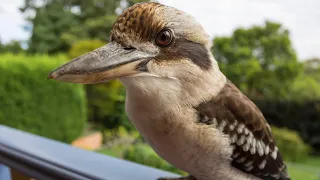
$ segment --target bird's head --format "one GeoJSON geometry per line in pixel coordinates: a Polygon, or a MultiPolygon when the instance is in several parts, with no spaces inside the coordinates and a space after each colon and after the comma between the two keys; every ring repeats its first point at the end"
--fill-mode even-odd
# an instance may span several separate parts
{"type": "MultiPolygon", "coordinates": [[[[181,85],[188,83],[193,87],[202,77],[204,81],[208,81],[209,73],[213,80],[215,71],[220,71],[215,60],[210,52],[211,42],[208,35],[200,24],[191,16],[177,9],[157,3],[139,3],[125,10],[118,18],[113,26],[110,38],[110,43],[77,58],[63,65],[50,73],[49,77],[57,80],[75,83],[91,84],[95,83],[99,83],[118,78],[127,84],[131,80],[140,81],[145,83],[150,80],[173,83],[177,83],[181,85]]],[[[215,81],[222,81],[220,78],[215,81]]]]}

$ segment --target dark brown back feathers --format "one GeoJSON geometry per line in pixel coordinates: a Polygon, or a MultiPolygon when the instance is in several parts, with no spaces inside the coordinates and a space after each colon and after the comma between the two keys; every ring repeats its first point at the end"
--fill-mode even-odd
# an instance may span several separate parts
{"type": "Polygon", "coordinates": [[[266,180],[288,180],[290,179],[286,171],[286,167],[284,163],[272,136],[270,127],[267,123],[263,115],[256,105],[243,94],[242,94],[238,88],[229,81],[228,81],[218,96],[212,100],[201,104],[196,108],[199,113],[199,122],[214,126],[214,127],[219,129],[230,137],[231,144],[234,148],[232,156],[232,165],[237,168],[247,173],[249,173],[266,180]]]}

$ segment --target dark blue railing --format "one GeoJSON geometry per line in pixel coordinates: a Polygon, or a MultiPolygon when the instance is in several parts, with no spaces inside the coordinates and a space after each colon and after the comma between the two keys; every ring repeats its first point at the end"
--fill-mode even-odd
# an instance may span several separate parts
{"type": "Polygon", "coordinates": [[[38,136],[11,128],[0,125],[0,163],[18,171],[30,177],[40,180],[74,180],[72,179],[81,180],[154,180],[160,177],[177,177],[177,175],[167,172],[120,159],[77,148],[60,142],[38,136]]]}

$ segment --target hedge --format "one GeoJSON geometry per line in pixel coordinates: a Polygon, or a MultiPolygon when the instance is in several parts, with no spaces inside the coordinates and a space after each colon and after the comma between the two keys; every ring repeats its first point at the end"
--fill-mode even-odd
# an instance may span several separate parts
{"type": "Polygon", "coordinates": [[[107,43],[100,40],[92,39],[86,39],[84,40],[80,40],[73,44],[68,52],[68,57],[73,59],[84,54],[102,46],[106,44],[107,43]]]}
{"type": "Polygon", "coordinates": [[[69,143],[81,134],[85,125],[87,119],[85,91],[82,85],[71,84],[48,80],[47,76],[49,72],[65,62],[68,59],[63,55],[50,57],[43,55],[38,55],[30,56],[22,55],[2,54],[0,57],[0,119],[0,124],[6,125],[12,127],[39,135],[61,141],[69,143]]]}
{"type": "MultiPolygon", "coordinates": [[[[90,121],[96,124],[99,124],[101,129],[116,129],[120,126],[122,126],[129,130],[134,130],[133,126],[128,119],[125,113],[125,90],[123,86],[119,80],[113,80],[105,83],[86,85],[86,91],[88,103],[88,111],[89,121],[90,121]]],[[[99,40],[88,40],[80,40],[72,45],[72,46],[68,53],[69,58],[75,58],[79,56],[102,46],[107,43],[99,40]]]]}
{"type": "Polygon", "coordinates": [[[305,142],[313,147],[314,153],[320,154],[320,100],[308,101],[299,101],[277,100],[253,100],[261,110],[269,123],[272,125],[279,127],[285,127],[297,131],[302,138],[305,142]]]}
{"type": "Polygon", "coordinates": [[[307,144],[306,145],[300,136],[299,136],[297,132],[290,130],[286,128],[278,128],[274,126],[272,126],[272,131],[278,148],[281,153],[281,154],[285,161],[296,162],[302,162],[306,160],[308,156],[311,149],[310,148],[307,144]]]}

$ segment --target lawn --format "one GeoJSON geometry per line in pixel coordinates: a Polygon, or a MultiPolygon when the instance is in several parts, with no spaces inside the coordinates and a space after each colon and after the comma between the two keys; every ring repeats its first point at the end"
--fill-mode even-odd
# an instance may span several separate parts
{"type": "Polygon", "coordinates": [[[313,167],[316,167],[320,169],[320,156],[316,156],[318,157],[311,157],[306,160],[307,161],[303,163],[305,164],[313,167]]]}
{"type": "Polygon", "coordinates": [[[290,174],[291,179],[294,180],[320,180],[320,169],[319,167],[318,171],[311,169],[309,170],[307,169],[299,167],[301,166],[291,165],[292,164],[288,165],[288,170],[290,174]]]}
{"type": "Polygon", "coordinates": [[[292,179],[293,180],[320,180],[320,157],[309,157],[303,164],[293,163],[288,163],[288,170],[292,179]]]}

